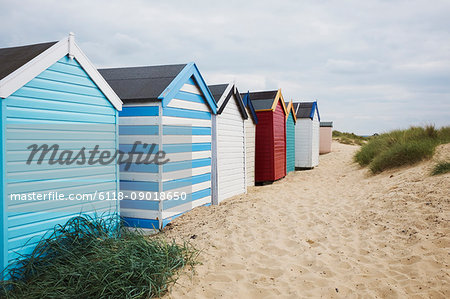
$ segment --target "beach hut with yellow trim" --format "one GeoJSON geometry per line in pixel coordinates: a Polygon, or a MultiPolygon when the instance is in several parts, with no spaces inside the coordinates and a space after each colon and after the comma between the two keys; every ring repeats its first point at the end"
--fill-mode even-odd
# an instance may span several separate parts
{"type": "Polygon", "coordinates": [[[288,114],[286,118],[286,171],[287,173],[295,171],[295,127],[297,120],[295,111],[293,105],[293,100],[285,103],[288,114]]]}
{"type": "Polygon", "coordinates": [[[268,91],[250,92],[249,97],[256,112],[258,121],[256,128],[255,172],[255,183],[273,182],[286,176],[286,117],[288,114],[282,94],[281,89],[268,91]]]}

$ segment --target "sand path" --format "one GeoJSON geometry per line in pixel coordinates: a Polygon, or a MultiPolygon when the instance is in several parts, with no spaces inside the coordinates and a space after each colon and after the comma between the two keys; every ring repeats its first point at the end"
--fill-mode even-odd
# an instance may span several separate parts
{"type": "MultiPolygon", "coordinates": [[[[320,157],[320,166],[312,170],[290,173],[286,178],[271,185],[251,188],[247,195],[233,198],[218,206],[199,208],[177,219],[163,234],[168,238],[189,239],[201,252],[199,259],[202,264],[196,266],[194,274],[182,274],[178,282],[166,297],[173,298],[406,298],[450,298],[450,240],[449,236],[450,202],[450,174],[431,178],[428,174],[432,162],[424,162],[412,168],[406,168],[372,176],[352,162],[352,156],[359,147],[334,143],[332,153],[320,157]]],[[[450,147],[446,146],[440,151],[448,157],[450,147]]]]}

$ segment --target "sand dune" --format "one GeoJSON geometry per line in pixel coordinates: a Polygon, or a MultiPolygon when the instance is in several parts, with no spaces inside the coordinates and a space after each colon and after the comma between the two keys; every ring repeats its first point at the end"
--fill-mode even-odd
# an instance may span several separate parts
{"type": "MultiPolygon", "coordinates": [[[[450,298],[450,277],[449,262],[450,174],[430,178],[429,172],[433,162],[424,162],[419,165],[372,176],[352,162],[352,156],[358,147],[334,143],[332,153],[320,157],[320,166],[312,170],[291,173],[284,179],[271,185],[251,188],[247,195],[233,198],[224,202],[220,206],[199,208],[177,219],[163,233],[167,238],[188,239],[202,252],[199,257],[201,264],[196,266],[194,274],[188,272],[183,274],[167,296],[169,298],[303,298],[319,297],[332,298],[450,298]]],[[[450,157],[450,145],[440,147],[437,158],[450,157]]]]}

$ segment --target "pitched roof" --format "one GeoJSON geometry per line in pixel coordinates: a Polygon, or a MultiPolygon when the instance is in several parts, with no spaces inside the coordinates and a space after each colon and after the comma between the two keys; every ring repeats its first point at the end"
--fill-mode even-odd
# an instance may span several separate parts
{"type": "Polygon", "coordinates": [[[235,85],[233,84],[220,84],[216,85],[209,85],[208,87],[212,94],[215,101],[219,106],[218,114],[221,114],[232,97],[235,96],[242,118],[247,119],[248,117],[242,98],[235,85]]]}
{"type": "Polygon", "coordinates": [[[0,49],[0,98],[6,98],[22,87],[45,70],[54,64],[62,58],[66,56],[74,58],[114,107],[118,110],[122,110],[122,102],[118,96],[93,65],[75,42],[74,34],[70,32],[69,36],[57,42],[45,43],[4,49],[0,49]]]}
{"type": "Polygon", "coordinates": [[[286,116],[286,121],[288,118],[290,113],[292,112],[294,123],[296,123],[297,119],[293,104],[293,103],[292,99],[290,102],[285,102],[285,104],[287,112],[288,112],[286,116]]]}
{"type": "Polygon", "coordinates": [[[294,109],[296,113],[297,118],[308,118],[312,119],[314,117],[314,113],[317,112],[317,115],[320,122],[320,117],[317,105],[317,102],[301,102],[299,103],[294,103],[294,109]]]}
{"type": "Polygon", "coordinates": [[[254,92],[250,92],[249,96],[250,100],[256,111],[268,111],[270,110],[275,111],[278,101],[281,101],[283,110],[286,116],[288,114],[281,91],[281,89],[277,89],[279,90],[266,91],[254,92]]]}
{"type": "Polygon", "coordinates": [[[332,121],[330,122],[322,122],[321,120],[320,125],[320,127],[333,127],[333,123],[332,121]]]}
{"type": "Polygon", "coordinates": [[[271,91],[250,92],[249,96],[251,100],[255,110],[267,110],[271,109],[273,102],[274,101],[277,94],[278,90],[273,90],[271,91]]]}
{"type": "Polygon", "coordinates": [[[24,46],[6,48],[0,49],[0,80],[4,78],[18,69],[37,56],[58,42],[48,42],[46,43],[42,43],[24,46]]]}
{"type": "Polygon", "coordinates": [[[167,87],[186,66],[188,64],[178,64],[174,65],[162,65],[154,66],[134,67],[116,68],[100,69],[98,70],[114,90],[123,101],[136,100],[156,100],[167,87]]]}
{"type": "Polygon", "coordinates": [[[249,92],[245,93],[241,93],[240,95],[243,100],[244,106],[249,110],[253,120],[254,124],[258,124],[258,120],[255,109],[251,101],[250,99],[249,101],[249,92]]]}
{"type": "Polygon", "coordinates": [[[229,85],[230,84],[219,84],[215,85],[208,85],[208,87],[210,90],[213,96],[216,103],[218,103],[223,94],[229,85]]]}

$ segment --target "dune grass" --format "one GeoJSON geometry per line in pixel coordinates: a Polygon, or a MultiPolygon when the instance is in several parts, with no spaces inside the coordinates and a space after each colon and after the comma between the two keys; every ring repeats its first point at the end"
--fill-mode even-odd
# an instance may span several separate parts
{"type": "Polygon", "coordinates": [[[372,173],[378,173],[388,169],[398,167],[404,165],[410,165],[432,157],[437,145],[450,142],[450,127],[444,127],[438,130],[433,126],[427,126],[425,127],[412,127],[406,130],[396,130],[373,137],[356,153],[354,158],[356,162],[363,166],[368,166],[372,173]]]}
{"type": "Polygon", "coordinates": [[[71,219],[66,225],[56,227],[50,237],[41,240],[32,254],[12,265],[9,280],[0,283],[0,298],[148,298],[161,296],[176,279],[177,270],[185,266],[194,264],[197,252],[187,243],[181,245],[155,238],[149,238],[136,231],[121,228],[114,217],[107,219],[94,219],[82,216],[71,219]]]}
{"type": "Polygon", "coordinates": [[[339,142],[344,144],[357,145],[362,145],[366,143],[371,137],[367,137],[359,136],[353,133],[342,132],[335,130],[334,129],[332,133],[333,139],[334,139],[339,142]]]}
{"type": "Polygon", "coordinates": [[[450,162],[440,162],[433,168],[432,173],[432,175],[438,175],[450,172],[450,162]]]}

